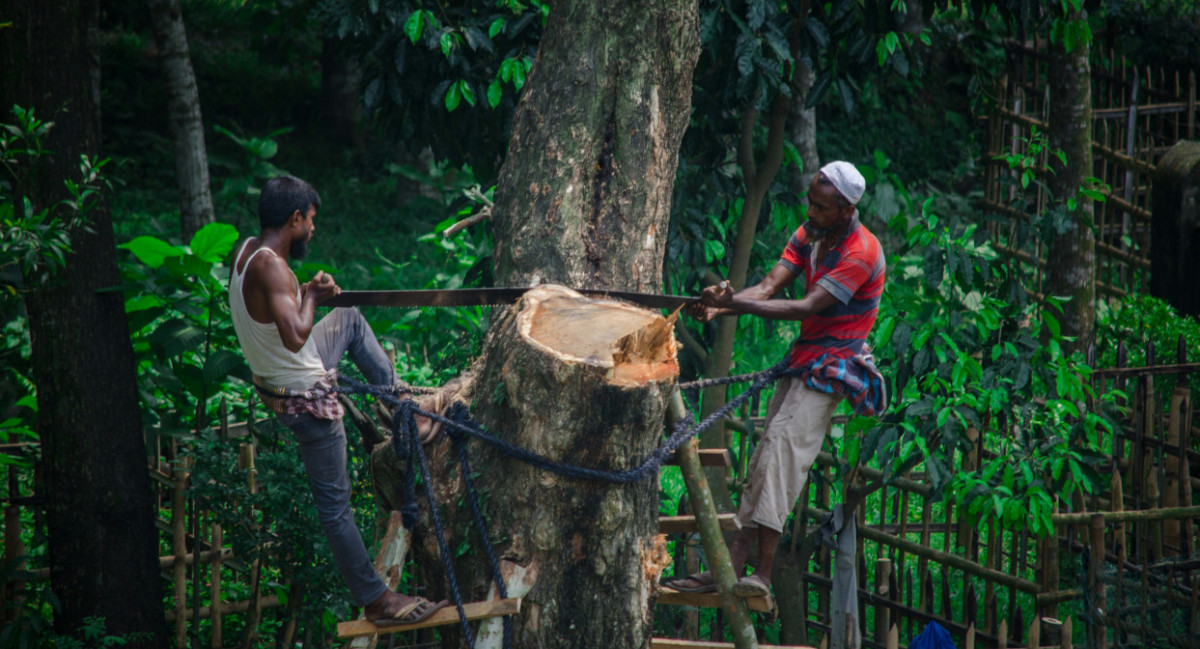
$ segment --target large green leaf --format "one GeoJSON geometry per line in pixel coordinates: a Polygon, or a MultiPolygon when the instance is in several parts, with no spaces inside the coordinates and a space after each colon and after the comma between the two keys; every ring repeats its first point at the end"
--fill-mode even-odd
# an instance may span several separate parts
{"type": "Polygon", "coordinates": [[[203,370],[203,377],[206,382],[211,383],[220,382],[237,369],[239,365],[244,365],[244,361],[240,355],[228,349],[222,349],[214,352],[207,358],[203,370]]]}
{"type": "Polygon", "coordinates": [[[233,226],[221,223],[209,223],[200,229],[193,237],[190,243],[190,247],[193,254],[211,263],[219,263],[230,254],[238,238],[238,232],[233,226]]]}
{"type": "Polygon", "coordinates": [[[184,251],[178,247],[154,236],[141,236],[117,247],[129,250],[144,264],[152,268],[157,268],[161,266],[166,258],[183,255],[184,251]]]}
{"type": "Polygon", "coordinates": [[[205,338],[205,331],[194,326],[181,319],[176,318],[164,323],[150,335],[150,344],[165,358],[170,358],[199,347],[205,338]]]}

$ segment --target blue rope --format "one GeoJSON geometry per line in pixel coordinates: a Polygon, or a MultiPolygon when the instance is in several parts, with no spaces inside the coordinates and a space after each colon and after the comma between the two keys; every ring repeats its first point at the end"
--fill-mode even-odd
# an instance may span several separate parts
{"type": "MultiPolygon", "coordinates": [[[[414,401],[409,400],[400,403],[398,411],[403,427],[403,437],[409,448],[410,456],[415,456],[419,461],[419,465],[439,546],[442,566],[447,576],[452,598],[458,613],[460,624],[468,646],[474,646],[474,638],[467,620],[459,588],[440,516],[424,451],[418,435],[414,414],[418,411],[414,401]]],[[[399,444],[396,440],[400,435],[393,433],[393,445],[399,444]]],[[[414,476],[409,472],[408,483],[412,485],[414,476]]],[[[497,566],[493,566],[493,571],[497,571],[497,566]]]]}
{"type": "MultiPolygon", "coordinates": [[[[446,416],[422,410],[410,399],[399,400],[390,387],[364,384],[341,376],[339,390],[348,394],[370,394],[394,407],[392,444],[398,458],[407,462],[405,489],[406,504],[401,508],[403,523],[409,530],[415,526],[419,510],[416,503],[414,468],[419,467],[438,541],[442,564],[468,645],[474,645],[474,638],[468,624],[436,500],[423,446],[418,435],[415,417],[419,415],[443,424],[456,447],[468,499],[499,596],[507,599],[507,591],[472,480],[465,442],[470,437],[475,437],[508,455],[538,468],[567,477],[616,484],[636,482],[656,473],[683,443],[720,421],[778,378],[790,373],[787,360],[759,373],[711,380],[710,386],[753,380],[752,386],[698,423],[690,413],[679,420],[666,441],[633,469],[610,471],[574,465],[551,459],[505,441],[486,431],[473,419],[466,405],[456,401],[446,416]]],[[[510,648],[512,639],[511,618],[504,616],[504,648],[510,648]]]]}

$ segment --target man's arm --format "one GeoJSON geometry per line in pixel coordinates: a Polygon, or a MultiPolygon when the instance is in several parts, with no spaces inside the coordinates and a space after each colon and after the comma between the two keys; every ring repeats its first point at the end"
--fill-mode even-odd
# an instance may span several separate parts
{"type": "Polygon", "coordinates": [[[256,269],[266,308],[268,318],[275,323],[285,347],[293,353],[299,352],[310,335],[314,324],[316,304],[341,292],[331,276],[321,271],[309,282],[301,286],[301,299],[297,301],[293,283],[293,276],[282,258],[272,255],[264,257],[262,266],[256,269]]]}
{"type": "Polygon", "coordinates": [[[777,264],[759,284],[734,294],[731,289],[712,286],[705,289],[701,296],[704,305],[708,307],[705,321],[716,315],[735,314],[749,314],[779,320],[802,320],[837,303],[837,298],[821,286],[816,285],[800,300],[771,300],[773,296],[795,281],[797,277],[786,265],[777,264]]]}

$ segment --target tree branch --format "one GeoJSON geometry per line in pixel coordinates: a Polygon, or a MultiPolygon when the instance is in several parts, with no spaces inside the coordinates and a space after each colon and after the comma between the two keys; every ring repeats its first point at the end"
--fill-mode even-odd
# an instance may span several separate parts
{"type": "Polygon", "coordinates": [[[471,216],[457,222],[446,229],[442,234],[444,238],[450,238],[466,228],[491,218],[494,207],[494,203],[481,191],[478,185],[463,190],[464,195],[478,203],[482,203],[483,207],[477,212],[471,216]]]}
{"type": "Polygon", "coordinates": [[[754,127],[757,121],[758,110],[751,104],[743,114],[738,152],[738,161],[743,173],[743,180],[748,192],[756,181],[758,174],[753,149],[753,135],[754,127]]]}

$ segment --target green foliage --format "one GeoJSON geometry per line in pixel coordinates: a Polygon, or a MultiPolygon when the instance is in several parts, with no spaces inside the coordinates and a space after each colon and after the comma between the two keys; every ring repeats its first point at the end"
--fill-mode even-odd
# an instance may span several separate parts
{"type": "Polygon", "coordinates": [[[458,1],[433,5],[416,0],[321,0],[312,11],[328,37],[338,38],[363,67],[363,102],[368,112],[384,124],[393,140],[403,142],[412,153],[430,146],[437,158],[448,160],[455,165],[466,163],[481,171],[482,176],[492,178],[507,146],[507,132],[519,92],[532,65],[549,6],[540,0],[490,0],[484,3],[458,1]]]}
{"type": "Polygon", "coordinates": [[[1028,527],[1033,534],[1047,533],[1054,498],[1080,490],[1090,494],[1101,482],[1095,468],[1101,459],[1101,448],[1112,432],[1112,394],[1095,395],[1088,380],[1091,371],[1079,356],[1064,355],[1059,327],[1050,306],[1041,308],[1008,299],[1011,270],[1000,262],[981,229],[965,217],[971,209],[950,197],[933,196],[895,216],[891,225],[905,236],[906,245],[889,263],[889,276],[872,342],[881,366],[892,382],[890,414],[874,425],[851,424],[866,429],[860,450],[861,458],[876,460],[887,476],[895,476],[923,465],[926,481],[939,493],[948,492],[965,512],[982,526],[994,520],[1013,530],[1028,527]],[[985,457],[978,472],[954,472],[954,455],[971,449],[969,429],[981,436],[985,457]]]}
{"type": "Polygon", "coordinates": [[[1193,0],[1104,0],[1103,5],[1107,31],[1105,35],[1125,57],[1138,66],[1162,66],[1169,72],[1178,72],[1183,75],[1200,69],[1200,4],[1193,0]]]}
{"type": "Polygon", "coordinates": [[[4,168],[6,182],[0,183],[0,288],[7,298],[50,282],[56,273],[64,267],[71,250],[71,232],[78,229],[89,231],[86,223],[87,213],[94,208],[105,187],[101,172],[107,160],[95,161],[85,155],[80,157],[80,180],[63,179],[69,196],[53,205],[35,205],[36,198],[29,195],[29,191],[36,186],[42,158],[52,153],[43,147],[43,140],[54,124],[37,119],[33,110],[14,106],[12,112],[16,123],[0,125],[0,163],[4,168]]]}
{"type": "Polygon", "coordinates": [[[232,226],[213,222],[197,232],[188,246],[173,244],[153,236],[141,236],[118,246],[132,254],[120,264],[126,295],[126,307],[138,370],[138,388],[142,403],[145,429],[179,435],[191,428],[208,426],[208,408],[220,392],[233,390],[227,379],[232,376],[249,382],[249,370],[241,358],[229,313],[227,291],[228,268],[224,264],[239,236],[232,226]]]}

